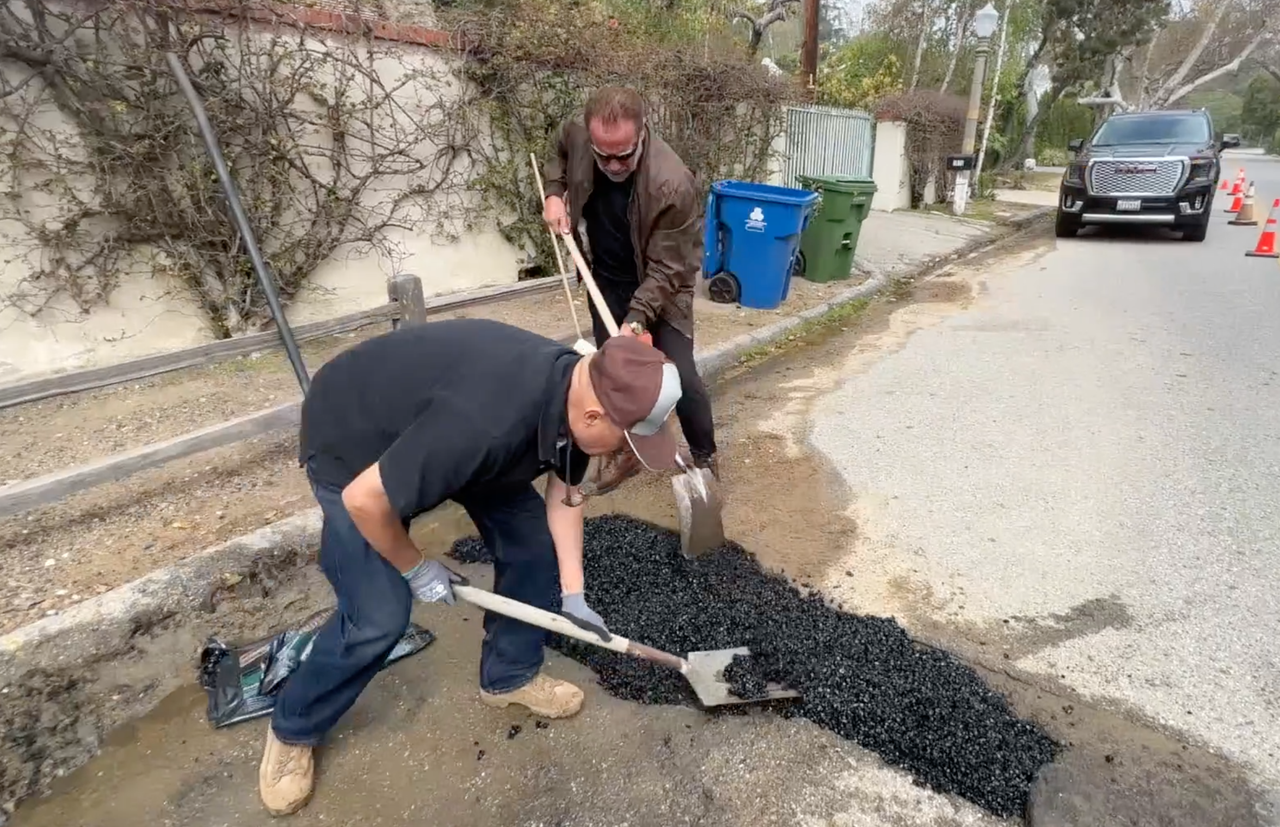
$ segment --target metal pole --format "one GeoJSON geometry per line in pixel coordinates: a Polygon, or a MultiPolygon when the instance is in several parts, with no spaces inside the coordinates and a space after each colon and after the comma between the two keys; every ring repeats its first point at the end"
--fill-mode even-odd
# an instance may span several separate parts
{"type": "Polygon", "coordinates": [[[219,144],[202,102],[180,60],[174,52],[166,52],[166,60],[192,110],[208,152],[213,162],[231,213],[232,219],[240,233],[293,369],[304,395],[309,392],[310,382],[307,370],[281,306],[273,276],[268,271],[235,184],[221,152],[219,144]]]}
{"type": "MultiPolygon", "coordinates": [[[[972,156],[975,148],[977,125],[981,112],[981,101],[984,84],[987,56],[990,46],[990,37],[978,38],[976,45],[976,56],[961,153],[972,156]]],[[[953,211],[957,216],[964,212],[968,199],[972,172],[963,169],[956,176],[953,197],[953,211]]]]}

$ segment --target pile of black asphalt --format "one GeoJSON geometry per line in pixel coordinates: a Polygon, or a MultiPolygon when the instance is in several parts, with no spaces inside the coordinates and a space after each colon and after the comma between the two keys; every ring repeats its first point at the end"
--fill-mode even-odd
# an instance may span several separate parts
{"type": "MultiPolygon", "coordinates": [[[[1039,727],[1016,716],[1004,697],[990,688],[974,670],[946,652],[915,643],[893,619],[847,614],[827,604],[819,594],[801,591],[785,578],[763,570],[753,556],[733,542],[693,561],[682,557],[677,533],[631,517],[612,515],[587,520],[584,548],[588,603],[605,619],[610,631],[674,654],[748,646],[752,657],[733,661],[729,683],[746,696],[759,691],[764,681],[775,681],[802,692],[803,699],[755,705],[784,715],[803,717],[878,754],[888,763],[908,771],[921,784],[939,792],[957,795],[1001,817],[1022,815],[1036,773],[1056,756],[1059,746],[1039,727]]],[[[618,697],[642,703],[699,705],[685,678],[675,671],[553,634],[548,645],[594,670],[603,689],[618,697]]],[[[449,555],[462,562],[483,562],[493,559],[478,537],[457,541],[449,555]]]]}

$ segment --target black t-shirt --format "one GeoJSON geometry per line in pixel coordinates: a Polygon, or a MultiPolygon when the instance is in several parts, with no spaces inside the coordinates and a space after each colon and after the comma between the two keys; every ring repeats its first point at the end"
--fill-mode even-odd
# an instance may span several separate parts
{"type": "Polygon", "coordinates": [[[629,216],[629,207],[634,184],[634,174],[622,182],[614,182],[596,165],[591,195],[584,206],[588,240],[591,254],[593,275],[599,279],[628,283],[639,283],[639,278],[629,216]]]}
{"type": "Polygon", "coordinates": [[[405,522],[449,499],[464,501],[526,486],[551,469],[572,486],[581,483],[589,458],[571,442],[567,417],[567,396],[572,370],[582,356],[562,344],[517,327],[482,319],[453,319],[406,327],[364,342],[335,357],[316,372],[301,412],[300,459],[317,483],[341,488],[375,462],[379,464],[383,485],[395,510],[405,522]]]}

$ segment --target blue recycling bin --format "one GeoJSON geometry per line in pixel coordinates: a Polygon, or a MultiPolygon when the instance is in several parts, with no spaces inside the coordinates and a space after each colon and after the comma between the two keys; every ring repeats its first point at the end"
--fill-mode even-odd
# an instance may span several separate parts
{"type": "Polygon", "coordinates": [[[719,303],[737,303],[743,307],[755,309],[777,309],[787,298],[793,265],[799,250],[801,235],[816,207],[821,194],[812,191],[724,179],[714,183],[708,196],[704,232],[703,276],[708,279],[709,298],[719,303]]]}

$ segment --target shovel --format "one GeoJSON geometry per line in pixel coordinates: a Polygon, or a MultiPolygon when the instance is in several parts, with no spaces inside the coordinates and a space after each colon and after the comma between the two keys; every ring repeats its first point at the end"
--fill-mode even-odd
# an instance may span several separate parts
{"type": "MultiPolygon", "coordinates": [[[[562,256],[558,239],[559,234],[548,226],[563,286],[578,337],[573,347],[579,354],[586,355],[595,352],[596,348],[583,337],[583,330],[578,318],[571,289],[568,280],[568,274],[562,256]]],[[[531,153],[530,158],[534,175],[542,203],[546,203],[546,193],[535,155],[531,153]]]]}
{"type": "MultiPolygon", "coordinates": [[[[687,557],[695,557],[725,544],[726,540],[723,527],[722,504],[717,492],[715,478],[709,470],[686,464],[682,457],[676,456],[683,473],[671,479],[677,507],[682,553],[687,557]]],[[[611,337],[619,335],[619,328],[584,259],[572,235],[560,235],[611,337]]],[[[535,177],[538,175],[535,162],[535,177]]]]}
{"type": "Polygon", "coordinates": [[[637,657],[679,670],[686,678],[703,706],[707,707],[783,699],[800,698],[800,693],[777,684],[769,684],[763,696],[745,699],[733,695],[722,673],[735,655],[750,656],[746,647],[689,653],[683,658],[634,642],[615,634],[607,641],[595,633],[583,629],[562,616],[467,585],[453,585],[453,591],[456,596],[480,608],[612,651],[637,657]]]}

